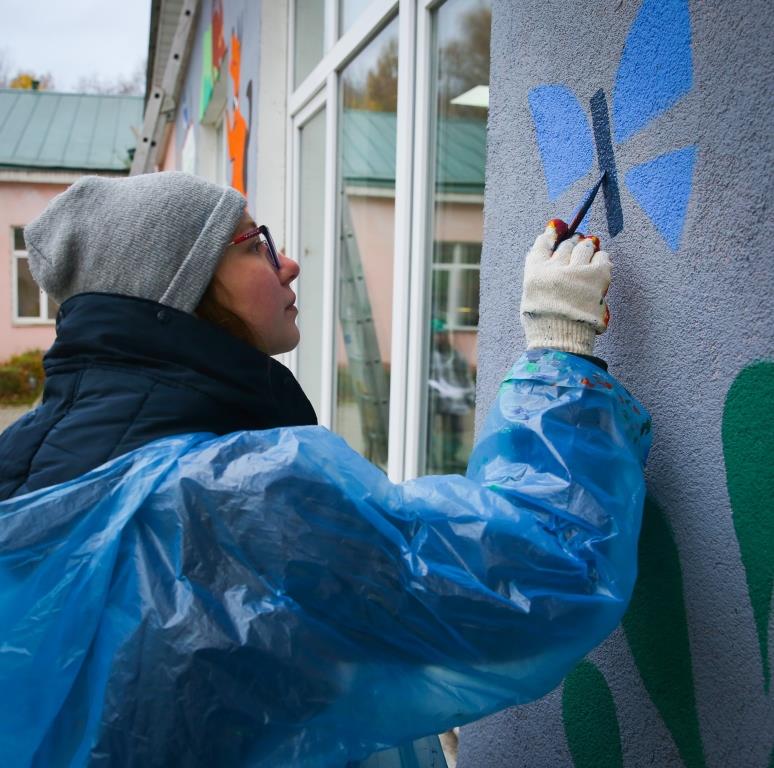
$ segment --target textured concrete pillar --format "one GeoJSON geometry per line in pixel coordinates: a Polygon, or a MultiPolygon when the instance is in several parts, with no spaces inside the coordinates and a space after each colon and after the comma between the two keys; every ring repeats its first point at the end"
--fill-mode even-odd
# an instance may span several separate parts
{"type": "Polygon", "coordinates": [[[503,374],[525,343],[517,320],[523,254],[549,217],[569,217],[603,167],[615,178],[616,186],[593,207],[587,230],[600,235],[614,263],[610,329],[596,344],[614,374],[652,410],[654,442],[647,473],[649,492],[640,550],[640,579],[623,625],[553,692],[539,702],[494,716],[462,730],[459,768],[661,766],[766,768],[774,764],[772,581],[774,577],[774,228],[772,224],[773,29],[770,6],[757,0],[714,2],[678,0],[494,0],[485,236],[481,290],[479,421],[503,374]]]}

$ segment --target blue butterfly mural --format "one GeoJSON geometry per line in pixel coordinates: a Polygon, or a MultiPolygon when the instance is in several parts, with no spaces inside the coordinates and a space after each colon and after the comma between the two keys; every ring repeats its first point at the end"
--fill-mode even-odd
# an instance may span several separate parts
{"type": "MultiPolygon", "coordinates": [[[[572,91],[562,84],[548,84],[533,88],[528,96],[550,200],[555,200],[573,184],[592,170],[595,154],[600,172],[606,169],[610,182],[604,188],[609,235],[614,236],[623,229],[623,213],[621,207],[614,147],[632,138],[652,121],[671,108],[691,89],[693,82],[690,21],[687,0],[644,0],[629,31],[615,78],[612,99],[612,129],[607,97],[601,88],[590,99],[591,129],[585,111],[572,91]]],[[[624,178],[628,190],[673,251],[678,251],[691,191],[697,145],[690,145],[658,156],[626,171],[624,178]]]]}

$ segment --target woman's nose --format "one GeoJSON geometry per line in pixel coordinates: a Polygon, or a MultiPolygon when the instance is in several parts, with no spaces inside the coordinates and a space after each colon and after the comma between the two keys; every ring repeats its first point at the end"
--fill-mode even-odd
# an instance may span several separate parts
{"type": "Polygon", "coordinates": [[[294,260],[287,257],[284,251],[280,251],[279,255],[280,259],[281,272],[286,276],[284,282],[290,283],[296,279],[300,273],[300,265],[294,260]]]}

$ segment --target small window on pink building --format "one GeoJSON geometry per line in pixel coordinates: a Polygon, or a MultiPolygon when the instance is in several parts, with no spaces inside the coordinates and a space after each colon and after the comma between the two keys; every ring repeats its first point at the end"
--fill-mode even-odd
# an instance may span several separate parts
{"type": "Polygon", "coordinates": [[[39,288],[31,274],[23,234],[23,227],[13,227],[13,249],[14,294],[13,300],[14,312],[14,322],[21,324],[50,323],[54,322],[59,306],[39,288]]]}

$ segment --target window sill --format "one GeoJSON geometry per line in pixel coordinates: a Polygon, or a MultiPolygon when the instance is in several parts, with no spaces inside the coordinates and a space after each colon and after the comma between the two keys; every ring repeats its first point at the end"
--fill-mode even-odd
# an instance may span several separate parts
{"type": "Polygon", "coordinates": [[[55,320],[42,319],[38,318],[14,318],[12,321],[12,327],[20,328],[29,327],[55,327],[55,320]]]}

